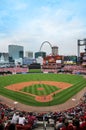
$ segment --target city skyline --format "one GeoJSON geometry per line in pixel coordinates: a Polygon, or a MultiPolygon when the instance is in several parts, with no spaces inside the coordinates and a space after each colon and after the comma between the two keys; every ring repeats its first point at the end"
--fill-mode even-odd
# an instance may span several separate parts
{"type": "MultiPolygon", "coordinates": [[[[24,50],[27,51],[38,52],[42,43],[45,41],[49,41],[53,46],[58,46],[58,50],[60,55],[77,55],[77,40],[86,38],[86,20],[85,16],[86,12],[86,6],[85,8],[86,1],[84,0],[43,0],[45,1],[39,0],[1,0],[0,3],[0,52],[8,52],[8,45],[11,45],[9,44],[24,46],[24,50]]],[[[48,44],[44,44],[43,48],[41,49],[49,54],[51,53],[51,49],[49,45],[48,44]]],[[[82,47],[82,50],[84,50],[84,47],[82,47]]]]}

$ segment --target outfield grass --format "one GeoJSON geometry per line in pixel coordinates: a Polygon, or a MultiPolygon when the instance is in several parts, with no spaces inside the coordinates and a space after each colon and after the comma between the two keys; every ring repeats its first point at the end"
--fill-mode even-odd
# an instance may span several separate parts
{"type": "MultiPolygon", "coordinates": [[[[1,76],[0,79],[0,95],[3,95],[4,96],[12,99],[22,103],[25,104],[33,106],[47,106],[51,105],[49,106],[60,104],[65,102],[66,101],[78,92],[85,87],[86,87],[86,79],[82,78],[84,77],[79,75],[62,74],[44,74],[40,73],[42,74],[22,74],[6,76],[1,76]],[[56,94],[52,101],[43,103],[35,101],[34,97],[24,94],[20,93],[21,92],[16,92],[9,90],[8,90],[4,87],[7,86],[11,84],[23,82],[27,82],[30,81],[50,81],[65,82],[73,84],[73,86],[64,90],[59,93],[56,94]]],[[[33,88],[32,90],[34,90],[33,88]]],[[[46,88],[46,85],[45,86],[46,88]]]]}
{"type": "Polygon", "coordinates": [[[41,69],[29,69],[29,73],[42,73],[41,69]]]}

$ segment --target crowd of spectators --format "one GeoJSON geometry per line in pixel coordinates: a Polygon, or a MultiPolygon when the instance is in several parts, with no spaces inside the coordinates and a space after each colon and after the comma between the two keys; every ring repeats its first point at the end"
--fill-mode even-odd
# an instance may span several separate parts
{"type": "MultiPolygon", "coordinates": [[[[34,116],[32,112],[29,112],[19,111],[14,108],[9,108],[7,105],[3,104],[0,103],[0,128],[4,127],[4,129],[3,130],[14,130],[9,127],[14,127],[14,125],[16,129],[19,130],[30,130],[34,127],[36,127],[36,125],[37,119],[35,115],[34,116]]],[[[3,129],[0,129],[1,130],[3,129]]]]}
{"type": "Polygon", "coordinates": [[[81,65],[66,65],[62,68],[63,72],[69,72],[73,74],[86,74],[86,67],[84,67],[81,65]]]}
{"type": "Polygon", "coordinates": [[[43,65],[42,70],[42,72],[46,73],[44,72],[49,73],[49,72],[56,73],[60,73],[58,72],[65,73],[78,74],[86,74],[86,65],[85,67],[82,65],[73,65],[69,64],[71,65],[66,65],[62,66],[58,65],[55,66],[55,65],[50,66],[50,67],[47,65],[43,65]],[[58,67],[57,68],[57,66],[58,66],[58,67]]]}
{"type": "Polygon", "coordinates": [[[14,108],[9,107],[5,104],[0,103],[0,130],[32,130],[30,129],[38,127],[38,121],[46,121],[48,125],[49,124],[52,122],[53,129],[58,130],[86,130],[86,93],[84,93],[82,100],[78,105],[72,108],[62,111],[46,112],[47,113],[43,112],[41,113],[33,112],[29,112],[17,110],[14,108]]]}
{"type": "Polygon", "coordinates": [[[4,68],[0,68],[0,75],[9,74],[14,74],[23,73],[27,73],[28,71],[28,67],[8,67],[10,68],[5,67],[4,68]]]}

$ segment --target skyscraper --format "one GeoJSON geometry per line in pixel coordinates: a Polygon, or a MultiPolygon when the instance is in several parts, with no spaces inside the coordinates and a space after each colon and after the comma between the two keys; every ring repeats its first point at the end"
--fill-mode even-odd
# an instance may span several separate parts
{"type": "Polygon", "coordinates": [[[15,45],[9,45],[8,47],[9,57],[12,57],[14,61],[15,60],[17,59],[17,60],[24,57],[24,50],[23,46],[15,45]]]}
{"type": "Polygon", "coordinates": [[[26,51],[25,53],[25,57],[29,58],[33,58],[33,52],[29,51],[26,51]]]}

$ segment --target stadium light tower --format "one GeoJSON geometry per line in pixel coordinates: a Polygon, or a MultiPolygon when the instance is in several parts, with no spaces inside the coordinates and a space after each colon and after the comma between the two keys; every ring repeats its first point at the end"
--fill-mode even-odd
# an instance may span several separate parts
{"type": "Polygon", "coordinates": [[[84,49],[86,53],[86,39],[84,39],[84,41],[85,49],[84,49]]]}
{"type": "Polygon", "coordinates": [[[78,61],[80,57],[80,46],[85,46],[85,50],[84,48],[86,54],[86,39],[80,40],[79,38],[77,42],[78,42],[78,61]],[[84,43],[81,43],[82,42],[84,43]]]}

